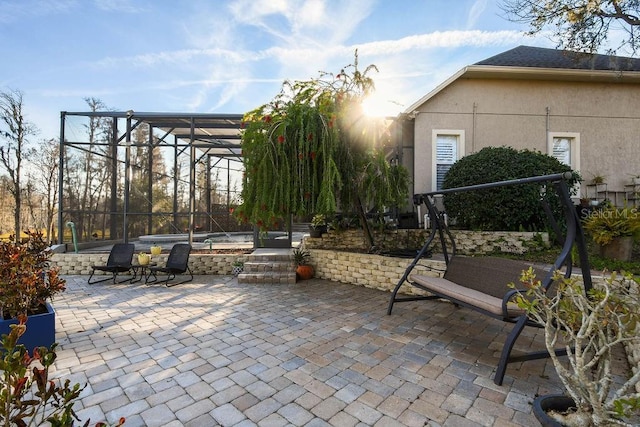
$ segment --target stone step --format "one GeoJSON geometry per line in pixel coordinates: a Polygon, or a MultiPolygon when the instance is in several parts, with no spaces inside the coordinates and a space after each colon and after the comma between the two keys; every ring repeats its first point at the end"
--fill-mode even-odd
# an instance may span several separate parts
{"type": "Polygon", "coordinates": [[[244,264],[244,271],[238,275],[238,283],[253,284],[296,284],[296,278],[295,267],[291,249],[273,249],[263,248],[255,251],[246,257],[244,264]]]}
{"type": "Polygon", "coordinates": [[[245,272],[241,273],[237,276],[238,283],[247,284],[296,284],[296,275],[295,271],[286,272],[278,271],[276,272],[271,272],[249,273],[245,272]]]}
{"type": "Polygon", "coordinates": [[[285,262],[275,261],[255,261],[245,261],[244,266],[244,272],[250,273],[271,272],[279,271],[282,272],[286,272],[295,271],[295,264],[289,260],[285,262]]]}
{"type": "Polygon", "coordinates": [[[261,254],[256,252],[246,255],[245,262],[253,262],[251,261],[260,262],[293,262],[293,257],[291,251],[287,253],[275,253],[261,254]]]}

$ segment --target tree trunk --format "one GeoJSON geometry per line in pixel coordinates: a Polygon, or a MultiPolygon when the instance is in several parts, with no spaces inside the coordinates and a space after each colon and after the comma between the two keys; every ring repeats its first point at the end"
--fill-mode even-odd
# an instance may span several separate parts
{"type": "Polygon", "coordinates": [[[17,187],[14,197],[15,202],[14,219],[14,223],[15,241],[16,243],[20,242],[21,220],[21,195],[19,187],[19,180],[18,182],[17,187]]]}
{"type": "Polygon", "coordinates": [[[360,220],[362,227],[367,246],[367,251],[371,252],[375,249],[375,245],[372,233],[367,220],[366,214],[359,195],[356,195],[357,211],[358,216],[360,220]]]}

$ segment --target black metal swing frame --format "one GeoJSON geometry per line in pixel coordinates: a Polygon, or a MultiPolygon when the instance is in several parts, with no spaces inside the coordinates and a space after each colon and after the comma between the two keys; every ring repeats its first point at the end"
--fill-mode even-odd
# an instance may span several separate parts
{"type": "MultiPolygon", "coordinates": [[[[407,268],[392,293],[386,314],[391,315],[394,303],[412,301],[444,298],[458,305],[470,308],[497,319],[514,324],[504,343],[494,379],[497,386],[502,384],[508,363],[513,363],[550,357],[547,351],[536,351],[523,354],[511,355],[512,348],[525,326],[542,327],[530,319],[526,314],[510,315],[506,305],[519,290],[507,290],[505,282],[505,294],[503,298],[503,313],[499,316],[451,296],[440,294],[410,279],[412,272],[422,257],[436,245],[440,246],[447,268],[456,252],[455,240],[444,218],[444,213],[436,207],[435,197],[450,194],[526,184],[538,184],[546,191],[553,187],[562,207],[566,229],[563,233],[545,198],[541,197],[542,204],[558,241],[562,243],[562,248],[553,265],[546,269],[546,273],[541,281],[543,287],[548,290],[552,286],[555,272],[564,268],[563,274],[566,279],[572,275],[572,249],[576,247],[580,262],[582,279],[586,293],[592,288],[592,281],[584,233],[576,209],[571,200],[569,188],[567,182],[572,176],[571,172],[524,178],[462,187],[414,195],[414,204],[418,205],[425,204],[432,224],[432,229],[424,245],[407,268]],[[398,296],[399,289],[406,284],[427,291],[431,295],[413,296],[398,296]],[[447,246],[448,241],[451,251],[447,246]]],[[[567,354],[565,349],[558,349],[554,352],[559,355],[567,354]]]]}

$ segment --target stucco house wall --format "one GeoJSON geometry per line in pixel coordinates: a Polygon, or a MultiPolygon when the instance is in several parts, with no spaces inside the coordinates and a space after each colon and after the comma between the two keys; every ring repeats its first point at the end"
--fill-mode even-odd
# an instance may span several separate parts
{"type": "Polygon", "coordinates": [[[616,78],[615,74],[607,75],[601,73],[590,78],[587,74],[562,75],[551,72],[539,76],[529,70],[525,73],[510,74],[506,72],[481,74],[464,71],[455,76],[407,112],[414,124],[413,132],[415,172],[414,193],[433,191],[433,149],[434,131],[450,130],[460,132],[464,141],[464,156],[489,146],[509,146],[519,149],[525,148],[549,153],[548,140],[550,133],[568,133],[577,138],[578,169],[585,180],[581,189],[582,196],[587,194],[586,184],[597,174],[605,177],[610,200],[623,198],[633,175],[640,175],[640,80],[616,78]]]}

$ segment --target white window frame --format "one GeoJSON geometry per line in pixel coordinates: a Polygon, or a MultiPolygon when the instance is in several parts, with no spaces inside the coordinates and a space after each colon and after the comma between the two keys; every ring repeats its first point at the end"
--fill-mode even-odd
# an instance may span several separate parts
{"type": "Polygon", "coordinates": [[[553,156],[553,142],[555,138],[566,138],[570,140],[570,165],[571,169],[578,172],[580,171],[580,134],[575,132],[548,132],[547,151],[549,155],[553,156]]]}
{"type": "Polygon", "coordinates": [[[437,129],[433,129],[432,134],[432,191],[437,191],[437,144],[438,136],[453,136],[457,137],[456,158],[454,162],[465,156],[465,130],[437,129]]]}

